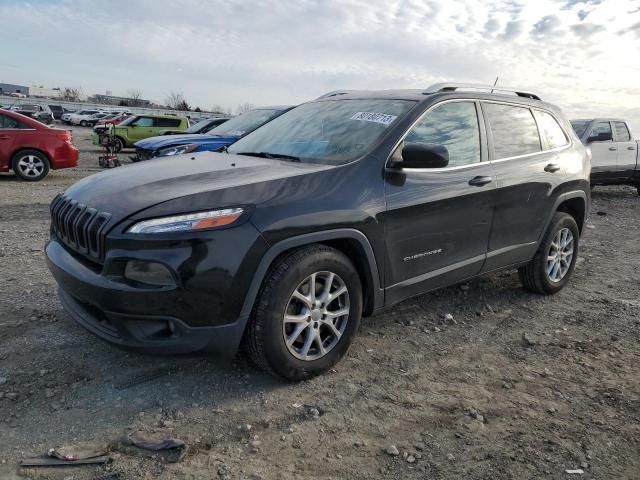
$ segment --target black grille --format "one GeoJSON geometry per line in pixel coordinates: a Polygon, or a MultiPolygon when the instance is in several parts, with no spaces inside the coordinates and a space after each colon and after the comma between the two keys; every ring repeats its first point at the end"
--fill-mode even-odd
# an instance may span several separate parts
{"type": "Polygon", "coordinates": [[[151,150],[149,150],[141,148],[137,148],[136,151],[136,155],[138,160],[148,160],[154,157],[154,152],[151,150]]]}
{"type": "Polygon", "coordinates": [[[52,228],[57,238],[68,247],[76,252],[99,261],[104,259],[104,239],[106,227],[111,215],[105,212],[101,212],[62,195],[57,195],[50,207],[52,228]]]}

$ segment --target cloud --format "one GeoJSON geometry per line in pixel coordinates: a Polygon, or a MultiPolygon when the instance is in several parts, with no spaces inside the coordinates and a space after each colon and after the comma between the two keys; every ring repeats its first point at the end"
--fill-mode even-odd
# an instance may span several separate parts
{"type": "MultiPolygon", "coordinates": [[[[614,115],[637,103],[637,96],[627,93],[640,84],[640,75],[633,53],[640,49],[640,17],[631,13],[638,5],[637,0],[574,1],[540,0],[460,0],[453,2],[414,0],[215,0],[128,0],[126,9],[106,1],[97,8],[94,0],[41,0],[28,3],[16,0],[0,0],[0,19],[12,19],[0,28],[1,62],[12,67],[0,68],[0,82],[82,87],[85,92],[124,94],[133,87],[142,90],[144,97],[162,101],[170,90],[183,91],[189,103],[204,108],[217,104],[234,108],[238,103],[271,104],[298,103],[335,89],[424,88],[438,81],[490,83],[500,75],[500,83],[537,91],[545,98],[582,114],[614,115]]],[[[636,112],[638,127],[640,133],[640,112],[636,112]]]]}
{"type": "Polygon", "coordinates": [[[573,32],[579,37],[584,39],[589,38],[596,34],[600,32],[606,31],[606,28],[602,25],[595,24],[591,23],[582,23],[578,24],[572,25],[570,27],[573,32]]]}

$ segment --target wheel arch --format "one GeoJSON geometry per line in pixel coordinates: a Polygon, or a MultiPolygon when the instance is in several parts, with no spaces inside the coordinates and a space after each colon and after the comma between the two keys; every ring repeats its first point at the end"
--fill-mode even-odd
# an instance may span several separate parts
{"type": "Polygon", "coordinates": [[[17,149],[11,154],[10,159],[10,168],[13,169],[13,162],[15,157],[20,153],[26,151],[33,150],[31,151],[36,151],[44,155],[49,163],[50,168],[51,166],[51,159],[48,153],[42,149],[37,147],[21,146],[21,147],[17,149]]]}
{"type": "Polygon", "coordinates": [[[358,271],[363,285],[364,305],[363,313],[368,316],[374,310],[383,306],[384,302],[384,293],[381,287],[378,265],[372,248],[366,236],[358,230],[352,229],[336,229],[327,231],[315,232],[285,239],[270,247],[260,262],[246,295],[240,315],[241,319],[248,319],[250,315],[265,277],[276,260],[284,254],[298,248],[314,244],[323,244],[337,249],[349,257],[358,271]]]}
{"type": "MultiPolygon", "coordinates": [[[[552,214],[556,212],[563,212],[572,216],[578,226],[580,234],[582,234],[588,213],[588,197],[586,192],[582,191],[577,191],[573,192],[570,192],[560,195],[556,202],[556,204],[552,214]]],[[[552,221],[550,217],[549,222],[552,221]]]]}

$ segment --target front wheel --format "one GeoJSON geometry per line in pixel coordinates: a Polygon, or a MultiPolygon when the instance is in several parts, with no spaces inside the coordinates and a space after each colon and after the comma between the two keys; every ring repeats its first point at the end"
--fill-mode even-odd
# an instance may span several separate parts
{"type": "Polygon", "coordinates": [[[322,245],[314,245],[296,250],[277,261],[264,281],[245,334],[244,345],[253,361],[261,368],[290,380],[302,380],[325,372],[341,359],[348,349],[357,329],[362,313],[362,289],[359,274],[347,256],[335,249],[322,245]]]}
{"type": "Polygon", "coordinates": [[[46,177],[49,171],[50,167],[48,158],[43,153],[36,150],[24,150],[15,154],[12,160],[12,168],[17,177],[25,181],[39,181],[46,177]]]}
{"type": "Polygon", "coordinates": [[[533,292],[547,295],[557,293],[566,285],[574,271],[579,249],[579,230],[574,218],[569,214],[562,212],[556,212],[533,259],[526,266],[519,268],[519,276],[525,288],[533,292]]]}
{"type": "Polygon", "coordinates": [[[87,121],[83,120],[81,121],[80,122],[80,126],[85,127],[89,126],[88,125],[87,121]]]}
{"type": "Polygon", "coordinates": [[[116,153],[120,152],[125,148],[125,144],[122,138],[118,137],[114,138],[113,148],[116,153]]]}

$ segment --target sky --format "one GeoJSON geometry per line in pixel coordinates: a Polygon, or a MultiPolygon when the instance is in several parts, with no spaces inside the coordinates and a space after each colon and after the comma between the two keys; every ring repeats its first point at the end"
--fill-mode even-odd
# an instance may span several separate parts
{"type": "Polygon", "coordinates": [[[426,88],[433,83],[445,81],[491,84],[499,76],[499,84],[533,91],[561,107],[570,118],[605,116],[627,117],[640,139],[640,0],[467,0],[445,1],[415,0],[179,0],[113,0],[99,3],[94,0],[0,0],[0,82],[57,87],[80,87],[87,94],[111,92],[123,96],[133,89],[142,91],[143,97],[163,103],[171,90],[182,92],[190,104],[205,109],[217,104],[234,110],[244,101],[255,105],[296,104],[336,89],[373,89],[426,88]]]}

